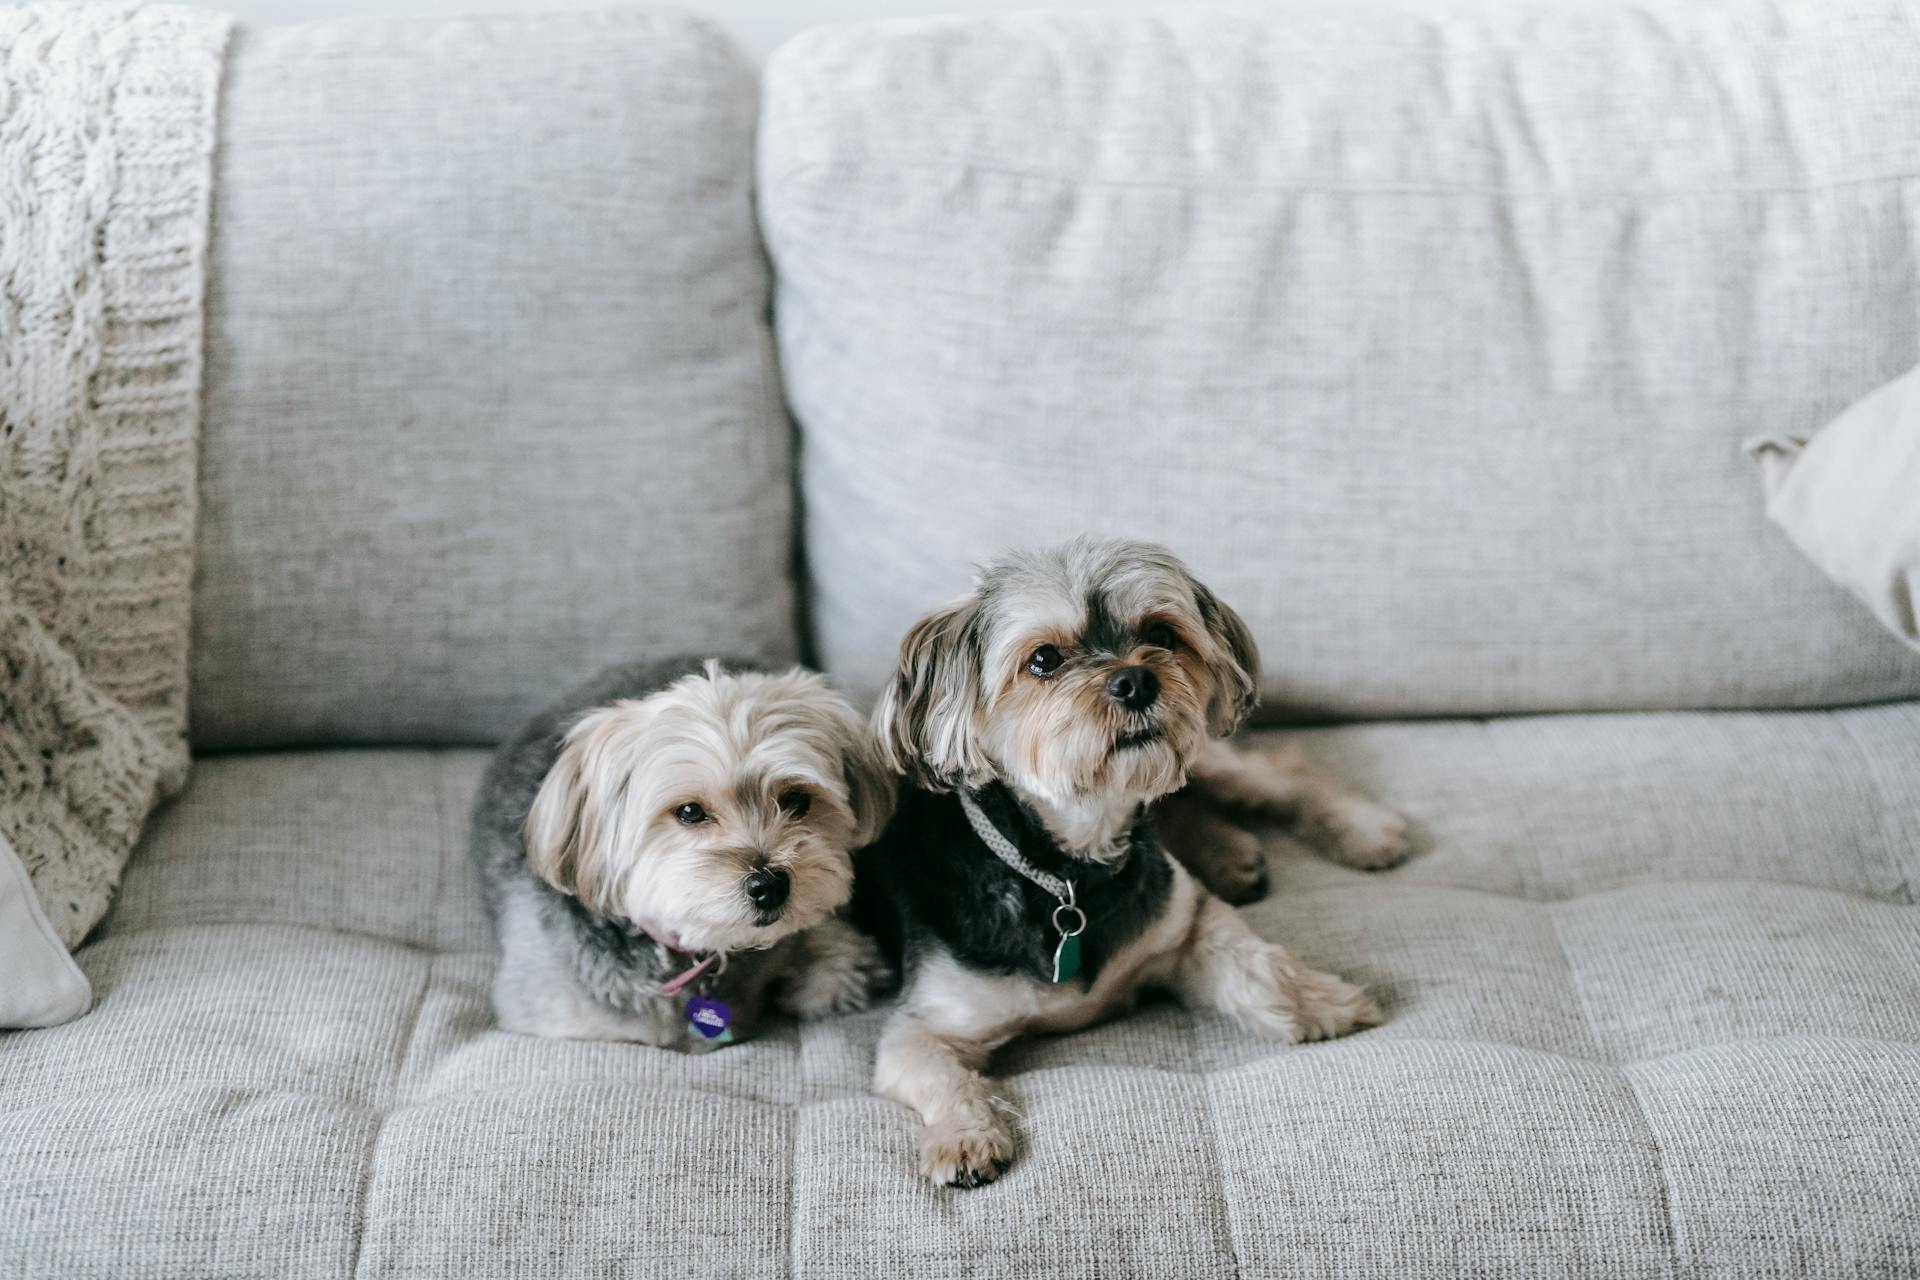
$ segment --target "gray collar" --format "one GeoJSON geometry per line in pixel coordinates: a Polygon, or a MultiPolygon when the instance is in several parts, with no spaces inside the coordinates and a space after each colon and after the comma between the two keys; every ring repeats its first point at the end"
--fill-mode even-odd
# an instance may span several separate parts
{"type": "Polygon", "coordinates": [[[1019,850],[993,823],[969,792],[962,790],[957,793],[960,804],[975,834],[1000,860],[1027,879],[1046,890],[1062,903],[1072,905],[1075,899],[1073,882],[1042,870],[1032,864],[1019,850]]]}

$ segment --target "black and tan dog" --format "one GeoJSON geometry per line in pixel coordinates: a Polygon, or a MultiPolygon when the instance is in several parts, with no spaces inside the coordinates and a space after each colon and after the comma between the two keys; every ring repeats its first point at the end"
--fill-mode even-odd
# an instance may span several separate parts
{"type": "Polygon", "coordinates": [[[1218,1009],[1258,1034],[1290,1042],[1338,1035],[1379,1021],[1378,1008],[1359,987],[1299,964],[1284,948],[1261,938],[1204,881],[1241,898],[1262,889],[1256,842],[1221,837],[1235,829],[1190,811],[1182,815],[1181,830],[1205,842],[1177,862],[1158,838],[1154,805],[1185,787],[1233,804],[1294,816],[1352,865],[1385,866],[1406,854],[1405,820],[1291,757],[1238,755],[1219,741],[1237,728],[1257,698],[1258,652],[1244,623],[1165,549],[1143,543],[1083,539],[1046,552],[1008,555],[984,567],[974,593],[918,622],[903,642],[897,671],[875,710],[875,729],[888,762],[910,780],[885,836],[857,859],[858,918],[901,954],[903,995],[877,1049],[876,1091],[913,1109],[922,1121],[921,1168],[930,1180],[968,1187],[995,1179],[1013,1157],[1013,1131],[983,1067],[994,1049],[1023,1033],[1071,1031],[1128,1008],[1141,988],[1163,987],[1188,1003],[1218,1009]]]}

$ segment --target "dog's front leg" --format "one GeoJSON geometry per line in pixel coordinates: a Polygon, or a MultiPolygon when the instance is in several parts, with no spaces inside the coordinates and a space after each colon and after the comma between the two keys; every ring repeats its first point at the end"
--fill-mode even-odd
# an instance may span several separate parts
{"type": "Polygon", "coordinates": [[[831,918],[797,935],[792,944],[791,972],[784,977],[778,999],[782,1008],[803,1020],[866,1009],[873,992],[889,978],[889,968],[873,940],[842,918],[831,918]]]}
{"type": "Polygon", "coordinates": [[[993,1046],[944,1034],[913,1013],[901,1013],[892,1019],[878,1045],[875,1073],[875,1092],[915,1111],[921,1120],[920,1170],[931,1181],[959,1187],[975,1187],[992,1181],[1005,1171],[1013,1155],[1013,1137],[1000,1102],[983,1070],[993,1046]]]}
{"type": "Polygon", "coordinates": [[[1208,894],[1202,895],[1191,931],[1175,965],[1174,984],[1177,994],[1190,1006],[1215,1008],[1253,1032],[1290,1043],[1333,1037],[1381,1022],[1381,1012],[1364,990],[1337,977],[1302,965],[1285,949],[1259,937],[1229,905],[1208,894]]]}

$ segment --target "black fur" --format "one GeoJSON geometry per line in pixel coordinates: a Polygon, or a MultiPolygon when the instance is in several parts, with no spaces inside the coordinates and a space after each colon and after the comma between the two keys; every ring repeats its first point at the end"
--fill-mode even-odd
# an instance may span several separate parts
{"type": "Polygon", "coordinates": [[[1087,592],[1085,598],[1086,622],[1080,637],[1081,643],[1093,652],[1116,656],[1129,652],[1139,641],[1131,623],[1124,620],[1109,608],[1106,593],[1096,589],[1087,592]]]}
{"type": "MultiPolygon", "coordinates": [[[[972,969],[1050,980],[1059,935],[1050,921],[1058,902],[1050,893],[1007,865],[977,837],[955,795],[904,787],[899,809],[882,839],[856,855],[855,919],[891,953],[897,969],[908,975],[931,943],[972,969]]],[[[1088,925],[1081,937],[1081,966],[1072,982],[1089,988],[1106,962],[1163,914],[1171,891],[1172,869],[1144,811],[1135,821],[1126,857],[1109,866],[1066,855],[1047,832],[1036,814],[996,781],[974,794],[982,810],[1037,868],[1072,881],[1088,925]]]]}

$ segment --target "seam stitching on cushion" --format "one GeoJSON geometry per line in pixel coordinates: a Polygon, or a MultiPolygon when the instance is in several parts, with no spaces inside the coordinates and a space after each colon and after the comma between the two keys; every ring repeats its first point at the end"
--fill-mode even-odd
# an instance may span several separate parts
{"type": "Polygon", "coordinates": [[[787,1176],[785,1185],[787,1229],[786,1270],[789,1280],[797,1275],[797,1215],[796,1190],[798,1133],[804,1104],[797,1102],[789,1110],[789,1130],[787,1176]]]}
{"type": "Polygon", "coordinates": [[[1662,1216],[1666,1224],[1669,1240],[1670,1274],[1681,1275],[1686,1269],[1683,1264],[1683,1248],[1673,1207],[1673,1192],[1665,1158],[1637,1083],[1629,1072],[1622,1069],[1620,1074],[1626,1085],[1629,1096],[1646,1132],[1656,1173],[1659,1178],[1662,1216]]]}
{"type": "MultiPolygon", "coordinates": [[[[1405,889],[1445,891],[1498,899],[1520,906],[1547,907],[1573,904],[1646,889],[1726,885],[1760,885],[1856,899],[1876,906],[1914,906],[1905,898],[1847,888],[1762,876],[1743,875],[1644,879],[1560,897],[1537,897],[1478,886],[1435,880],[1387,879],[1377,883],[1405,889]]],[[[367,941],[407,951],[452,957],[493,956],[492,946],[478,946],[437,952],[401,938],[364,929],[299,921],[221,918],[217,919],[159,922],[114,927],[109,934],[88,941],[86,949],[116,943],[146,934],[203,929],[288,929],[367,941]]],[[[1341,883],[1289,890],[1289,896],[1296,899],[1355,890],[1358,885],[1341,883]]]]}
{"type": "MultiPolygon", "coordinates": [[[[1400,1035],[1390,1038],[1393,1046],[1421,1045],[1542,1056],[1581,1066],[1626,1070],[1654,1066],[1700,1054],[1756,1046],[1841,1044],[1877,1046],[1920,1054],[1920,1040],[1850,1033],[1840,1034],[1758,1036],[1717,1040],[1712,1043],[1613,1064],[1510,1041],[1460,1037],[1400,1035]]],[[[555,1091],[564,1091],[550,1079],[503,1080],[484,1087],[463,1088],[456,1093],[428,1094],[389,1110],[336,1096],[331,1100],[361,1112],[388,1114],[420,1109],[453,1100],[465,1101],[524,1097],[527,1089],[536,1084],[555,1091]]],[[[1181,1077],[1199,1073],[1211,1077],[1250,1070],[1275,1060],[1270,1056],[1204,1073],[1190,1072],[1175,1068],[1119,1067],[1114,1064],[1079,1062],[1068,1065],[1034,1068],[1004,1077],[1011,1082],[1028,1076],[1080,1071],[1088,1067],[1181,1077]]],[[[746,1092],[698,1086],[654,1084],[645,1091],[666,1101],[687,1096],[719,1098],[759,1107],[791,1106],[746,1092]]],[[[608,1076],[582,1081],[567,1087],[586,1092],[636,1087],[632,1076],[608,1076]]],[[[316,1097],[315,1089],[277,1084],[269,1087],[246,1085],[260,1096],[316,1097]]],[[[0,1105],[0,1120],[40,1111],[53,1104],[35,1102],[16,1106],[0,1105]]],[[[874,1098],[869,1089],[855,1088],[823,1095],[818,1101],[829,1102],[874,1098]]],[[[155,1085],[133,1091],[127,1096],[166,1095],[174,1091],[172,1086],[155,1085]]],[[[242,1087],[236,1082],[212,1081],[218,1087],[242,1087]]]]}
{"type": "Polygon", "coordinates": [[[448,821],[446,799],[447,772],[446,768],[447,752],[437,751],[431,756],[437,841],[436,855],[429,906],[428,933],[428,949],[438,955],[440,950],[447,863],[458,852],[451,844],[450,825],[448,821]]]}
{"type": "Polygon", "coordinates": [[[1836,709],[1827,714],[1840,725],[1852,744],[1867,777],[1871,780],[1879,805],[1874,814],[1875,824],[1883,854],[1891,872],[1898,897],[1896,901],[1911,905],[1915,900],[1914,886],[1908,880],[1905,869],[1894,855],[1895,844],[1887,820],[1892,808],[1892,797],[1850,715],[1836,709]]]}
{"type": "MultiPolygon", "coordinates": [[[[1521,1054],[1542,1056],[1577,1065],[1619,1069],[1657,1065],[1723,1049],[1786,1044],[1829,1043],[1868,1044],[1920,1051],[1920,1040],[1854,1033],[1749,1036],[1716,1040],[1705,1044],[1618,1062],[1580,1056],[1538,1046],[1510,1041],[1460,1036],[1396,1035],[1380,1042],[1396,1046],[1413,1045],[1501,1050],[1521,1054]]],[[[1024,1071],[1021,1076],[1076,1069],[1072,1064],[1024,1071]]],[[[1267,1059],[1260,1059],[1223,1069],[1228,1072],[1246,1070],[1267,1059]]]]}
{"type": "Polygon", "coordinates": [[[366,1168],[361,1179],[353,1230],[353,1244],[347,1275],[358,1278],[367,1225],[367,1211],[378,1158],[395,1102],[395,1095],[410,1063],[426,999],[432,988],[438,957],[429,955],[425,963],[425,969],[390,1085],[377,1116],[374,1133],[368,1144],[366,1168]]]}
{"type": "MultiPolygon", "coordinates": [[[[440,955],[429,948],[420,985],[395,1067],[382,1103],[367,1154],[367,1166],[360,1185],[348,1276],[358,1277],[368,1223],[367,1218],[371,1190],[389,1120],[405,1084],[416,1044],[425,1005],[433,987],[440,955]]],[[[444,751],[434,752],[429,760],[435,808],[435,866],[429,903],[428,934],[430,942],[437,941],[445,880],[444,869],[449,850],[444,788],[444,751]]]]}
{"type": "MultiPolygon", "coordinates": [[[[1879,906],[1900,906],[1911,905],[1904,897],[1878,893],[1829,884],[1819,884],[1776,877],[1741,874],[1640,878],[1613,885],[1559,896],[1519,894],[1479,886],[1435,880],[1383,879],[1377,883],[1421,890],[1437,890],[1503,899],[1513,904],[1544,907],[1571,905],[1652,888],[1672,889],[1702,886],[1757,885],[1848,898],[1879,906]]],[[[1345,892],[1357,887],[1350,883],[1335,883],[1289,890],[1289,897],[1295,899],[1319,894],[1345,892]]],[[[1536,841],[1535,865],[1542,865],[1536,841]]],[[[1527,831],[1529,841],[1535,838],[1527,831]]],[[[1359,873],[1373,876],[1381,873],[1359,873]]]]}
{"type": "Polygon", "coordinates": [[[1364,197],[1393,196],[1458,198],[1465,197],[1539,201],[1701,199],[1734,196],[1807,196],[1877,185],[1896,187],[1920,181],[1920,173],[1875,174],[1804,185],[1756,185],[1709,188],[1653,188],[1640,190],[1605,187],[1583,187],[1522,189],[1475,186],[1447,186],[1413,183],[1374,186],[1236,183],[1174,177],[1129,179],[1049,173],[956,156],[925,159],[869,153],[841,159],[804,161],[791,167],[774,179],[766,190],[775,194],[794,180],[812,172],[845,168],[850,163],[869,168],[948,172],[959,170],[1021,180],[1104,190],[1171,190],[1207,193],[1254,193],[1364,197]]]}
{"type": "MultiPolygon", "coordinates": [[[[1660,1209],[1668,1234],[1669,1275],[1681,1274],[1681,1245],[1676,1218],[1673,1211],[1671,1184],[1650,1116],[1626,1067],[1608,1060],[1617,1075],[1625,1084],[1644,1129],[1660,1186],[1660,1209]]],[[[1548,915],[1553,937],[1569,976],[1569,985],[1590,1038],[1598,1048],[1600,1041],[1584,986],[1562,933],[1557,911],[1550,905],[1548,915]]]]}
{"type": "MultiPolygon", "coordinates": [[[[1542,845],[1528,804],[1530,789],[1522,786],[1515,793],[1519,798],[1514,810],[1519,827],[1531,853],[1532,875],[1523,870],[1521,900],[1532,902],[1550,901],[1543,898],[1547,878],[1542,845]]],[[[1498,761],[1503,772],[1511,779],[1515,775],[1506,746],[1506,735],[1494,732],[1492,726],[1483,722],[1479,726],[1483,740],[1488,744],[1490,754],[1498,761]]]]}
{"type": "Polygon", "coordinates": [[[440,952],[405,939],[364,929],[291,920],[231,919],[209,919],[189,921],[156,922],[119,929],[89,945],[135,937],[144,934],[203,929],[281,929],[315,933],[385,945],[398,950],[425,955],[477,956],[494,954],[493,948],[481,946],[454,951],[440,952]]]}
{"type": "Polygon", "coordinates": [[[374,1131],[368,1142],[365,1158],[366,1162],[358,1190],[353,1225],[352,1245],[346,1274],[350,1277],[358,1278],[367,1226],[366,1217],[378,1153],[384,1138],[388,1115],[383,1109],[376,1118],[374,1131]]]}
{"type": "Polygon", "coordinates": [[[1209,1130],[1211,1154],[1221,1206],[1220,1222],[1232,1275],[1237,1278],[1244,1275],[1235,1236],[1233,1197],[1224,1174],[1219,1118],[1214,1096],[1212,1073],[1201,1068],[1198,1058],[1196,1028],[1197,1014],[1190,1008],[1185,1008],[1186,1032],[1185,1038],[1187,1057],[1200,1084],[1209,1130]]]}

